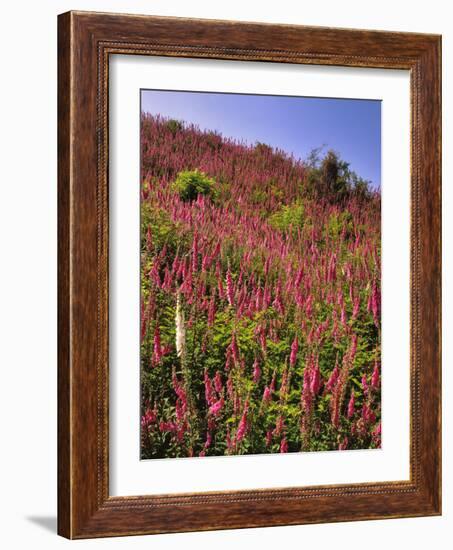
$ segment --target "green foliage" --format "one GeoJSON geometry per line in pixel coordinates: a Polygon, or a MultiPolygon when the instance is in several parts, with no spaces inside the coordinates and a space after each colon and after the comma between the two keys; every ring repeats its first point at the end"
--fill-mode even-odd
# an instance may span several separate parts
{"type": "Polygon", "coordinates": [[[195,200],[200,195],[206,196],[215,199],[217,196],[218,192],[215,181],[202,172],[196,169],[197,170],[189,170],[180,172],[172,185],[173,189],[177,192],[182,200],[187,202],[195,200]]]}
{"type": "Polygon", "coordinates": [[[372,194],[369,187],[370,182],[358,176],[354,171],[350,170],[350,164],[341,159],[335,151],[329,150],[323,158],[321,158],[321,152],[322,148],[316,148],[308,156],[306,162],[308,170],[306,184],[306,192],[309,197],[321,199],[326,199],[332,203],[342,203],[351,197],[355,197],[364,200],[369,200],[372,194]]]}
{"type": "Polygon", "coordinates": [[[180,121],[175,119],[169,119],[166,123],[167,127],[171,132],[174,135],[178,132],[182,130],[184,126],[183,122],[180,121]]]}
{"type": "Polygon", "coordinates": [[[259,188],[255,188],[251,193],[250,198],[250,202],[255,205],[260,205],[265,202],[267,198],[267,194],[263,189],[259,188]]]}
{"type": "Polygon", "coordinates": [[[281,231],[287,231],[291,228],[295,232],[298,228],[303,228],[305,211],[303,204],[299,202],[297,202],[290,205],[285,205],[279,210],[269,217],[269,223],[272,227],[281,231]]]}
{"type": "Polygon", "coordinates": [[[371,193],[369,187],[369,181],[365,180],[360,177],[354,172],[352,171],[351,176],[353,188],[353,194],[359,199],[366,202],[366,201],[370,200],[372,194],[371,193]]]}
{"type": "Polygon", "coordinates": [[[335,212],[331,214],[328,221],[327,230],[330,237],[334,238],[338,238],[344,232],[345,237],[347,238],[353,235],[354,227],[354,223],[352,214],[347,210],[339,212],[335,212]]]}
{"type": "Polygon", "coordinates": [[[268,144],[257,141],[255,145],[255,151],[259,154],[263,155],[270,154],[272,151],[272,149],[268,144]]]}
{"type": "Polygon", "coordinates": [[[143,202],[141,206],[141,248],[145,251],[147,235],[151,233],[154,246],[159,250],[165,245],[171,249],[176,249],[177,245],[181,245],[181,239],[187,238],[179,234],[178,227],[171,219],[169,215],[164,209],[156,207],[152,207],[149,203],[143,202]]]}
{"type": "Polygon", "coordinates": [[[221,149],[222,147],[222,139],[221,135],[213,131],[210,131],[206,133],[205,137],[207,145],[211,148],[212,151],[217,151],[221,149]]]}
{"type": "Polygon", "coordinates": [[[281,203],[284,197],[284,194],[282,189],[275,182],[271,180],[270,185],[269,192],[271,199],[275,200],[277,203],[281,203]]]}
{"type": "Polygon", "coordinates": [[[321,155],[323,147],[321,147],[323,146],[312,149],[308,155],[305,162],[307,166],[308,167],[312,169],[320,168],[319,167],[321,159],[321,155]]]}

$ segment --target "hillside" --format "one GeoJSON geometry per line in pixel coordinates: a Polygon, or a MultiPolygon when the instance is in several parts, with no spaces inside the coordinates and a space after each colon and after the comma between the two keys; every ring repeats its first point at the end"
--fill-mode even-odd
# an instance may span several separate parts
{"type": "Polygon", "coordinates": [[[142,249],[141,288],[142,295],[141,356],[142,388],[142,458],[305,451],[380,447],[380,197],[332,153],[308,165],[264,144],[248,145],[174,121],[143,114],[141,123],[142,249]]]}

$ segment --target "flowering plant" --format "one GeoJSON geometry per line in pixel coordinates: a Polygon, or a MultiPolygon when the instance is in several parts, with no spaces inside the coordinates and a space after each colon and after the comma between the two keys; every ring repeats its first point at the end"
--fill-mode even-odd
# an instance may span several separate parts
{"type": "Polygon", "coordinates": [[[308,164],[264,144],[248,145],[185,124],[149,115],[141,115],[141,181],[141,457],[148,458],[375,448],[380,447],[380,194],[368,188],[332,151],[316,164],[308,164]]]}

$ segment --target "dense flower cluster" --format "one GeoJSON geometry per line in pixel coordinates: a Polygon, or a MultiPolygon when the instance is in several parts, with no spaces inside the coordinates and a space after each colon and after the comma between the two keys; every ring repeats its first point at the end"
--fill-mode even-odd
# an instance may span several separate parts
{"type": "Polygon", "coordinates": [[[302,162],[260,143],[252,147],[188,125],[176,125],[159,117],[142,114],[141,135],[142,220],[141,235],[141,457],[146,458],[373,448],[380,447],[380,195],[374,192],[365,200],[352,196],[340,202],[315,198],[308,193],[309,168],[302,162]],[[191,170],[206,176],[215,186],[215,193],[201,193],[188,199],[173,185],[179,174],[191,170]]]}

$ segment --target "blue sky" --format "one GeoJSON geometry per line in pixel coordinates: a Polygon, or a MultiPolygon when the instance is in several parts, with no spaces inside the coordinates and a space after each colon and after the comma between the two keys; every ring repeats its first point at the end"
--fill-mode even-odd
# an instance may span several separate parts
{"type": "Polygon", "coordinates": [[[381,102],[374,100],[317,98],[278,96],[147,90],[142,90],[142,111],[197,124],[201,129],[216,130],[226,137],[230,137],[253,144],[259,141],[284,150],[298,158],[305,159],[311,150],[324,145],[324,150],[333,149],[363,178],[371,181],[374,187],[381,186],[381,102]]]}

